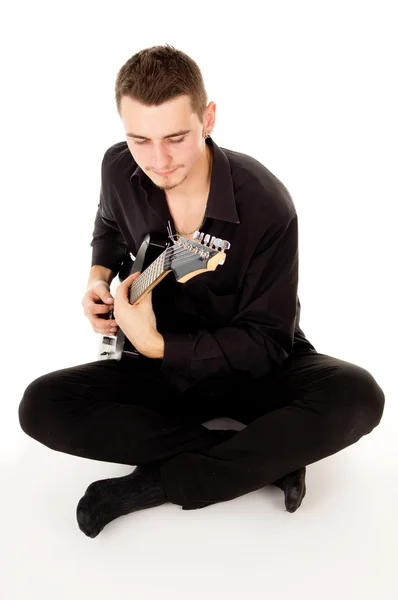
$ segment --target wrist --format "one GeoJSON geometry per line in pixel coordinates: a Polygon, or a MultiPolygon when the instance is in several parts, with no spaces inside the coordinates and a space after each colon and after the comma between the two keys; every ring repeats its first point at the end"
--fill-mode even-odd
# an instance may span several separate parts
{"type": "Polygon", "coordinates": [[[154,334],[145,345],[145,348],[140,352],[144,355],[149,358],[159,359],[164,357],[164,338],[157,330],[154,334]]]}
{"type": "Polygon", "coordinates": [[[109,282],[104,279],[99,279],[99,278],[97,279],[91,279],[89,280],[87,285],[87,289],[90,289],[101,283],[103,283],[107,285],[110,290],[110,286],[109,282]]]}

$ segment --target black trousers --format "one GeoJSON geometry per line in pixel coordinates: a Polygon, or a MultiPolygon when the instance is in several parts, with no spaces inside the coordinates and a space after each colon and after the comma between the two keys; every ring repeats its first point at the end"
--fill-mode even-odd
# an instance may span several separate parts
{"type": "Polygon", "coordinates": [[[359,366],[312,350],[299,350],[290,355],[283,365],[262,379],[253,379],[243,384],[197,386],[181,394],[168,383],[158,367],[159,361],[124,358],[120,361],[96,361],[59,370],[42,375],[28,385],[19,406],[20,425],[25,433],[53,450],[95,460],[134,465],[155,463],[160,467],[161,479],[170,502],[180,505],[185,509],[193,509],[232,499],[260,488],[297,469],[320,460],[353,444],[379,424],[383,414],[385,399],[383,391],[370,373],[359,366]],[[246,425],[241,431],[232,431],[228,438],[203,426],[204,422],[219,417],[229,417],[246,425]]]}

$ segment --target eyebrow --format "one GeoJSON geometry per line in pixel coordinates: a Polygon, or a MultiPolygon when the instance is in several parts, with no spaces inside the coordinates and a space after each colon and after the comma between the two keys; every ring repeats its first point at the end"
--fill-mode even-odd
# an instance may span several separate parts
{"type": "MultiPolygon", "coordinates": [[[[189,130],[181,130],[167,135],[162,137],[162,139],[166,139],[179,136],[184,135],[192,131],[192,129],[187,129],[189,130]]],[[[132,137],[146,140],[150,139],[140,135],[130,132],[126,134],[128,137],[132,137]]]]}

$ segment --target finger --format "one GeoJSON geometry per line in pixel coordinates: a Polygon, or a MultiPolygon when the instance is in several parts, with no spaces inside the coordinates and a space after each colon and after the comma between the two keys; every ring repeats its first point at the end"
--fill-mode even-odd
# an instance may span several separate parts
{"type": "Polygon", "coordinates": [[[141,274],[140,271],[138,271],[129,275],[120,283],[118,287],[127,285],[130,282],[134,280],[141,274]]]}
{"type": "Polygon", "coordinates": [[[108,322],[102,319],[98,318],[99,319],[93,319],[91,322],[93,330],[97,333],[100,333],[106,335],[115,335],[119,328],[116,322],[112,320],[108,322]]]}
{"type": "Polygon", "coordinates": [[[90,309],[91,314],[108,314],[114,307],[113,305],[95,304],[93,307],[92,305],[90,309]]]}
{"type": "Polygon", "coordinates": [[[101,316],[91,315],[89,318],[90,322],[97,325],[101,327],[107,327],[111,326],[116,323],[117,325],[115,317],[111,318],[110,315],[101,316]]]}
{"type": "Polygon", "coordinates": [[[126,293],[126,291],[131,284],[132,284],[134,280],[138,278],[141,273],[139,272],[135,272],[127,277],[118,287],[119,290],[119,287],[122,291],[123,289],[123,293],[126,293]]]}
{"type": "Polygon", "coordinates": [[[133,273],[128,276],[125,281],[131,278],[131,280],[133,280],[137,278],[141,273],[140,271],[137,271],[133,273]]]}
{"type": "Polygon", "coordinates": [[[94,332],[101,335],[106,336],[117,336],[118,332],[118,328],[117,330],[105,331],[93,329],[94,332]]]}
{"type": "Polygon", "coordinates": [[[96,308],[90,307],[84,309],[84,316],[85,316],[90,320],[97,317],[103,319],[108,319],[110,315],[108,310],[105,311],[101,310],[97,310],[96,308]]]}

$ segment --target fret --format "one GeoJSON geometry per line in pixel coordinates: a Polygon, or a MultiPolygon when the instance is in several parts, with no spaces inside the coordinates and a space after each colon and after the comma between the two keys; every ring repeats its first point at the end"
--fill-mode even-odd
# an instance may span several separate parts
{"type": "Polygon", "coordinates": [[[140,294],[140,284],[139,277],[138,279],[134,281],[132,285],[130,287],[129,301],[132,305],[133,304],[135,300],[140,294]]]}
{"type": "Polygon", "coordinates": [[[146,272],[145,277],[145,284],[144,289],[145,289],[150,286],[154,279],[153,275],[154,273],[154,268],[153,263],[152,263],[149,268],[146,272]]]}
{"type": "Polygon", "coordinates": [[[145,291],[165,270],[166,256],[166,249],[154,260],[150,266],[145,269],[138,278],[134,281],[130,287],[129,300],[132,305],[145,291]]]}
{"type": "Polygon", "coordinates": [[[150,281],[149,270],[150,267],[148,267],[148,269],[142,273],[140,284],[141,282],[141,293],[143,293],[148,286],[150,281]]]}
{"type": "Polygon", "coordinates": [[[162,255],[161,255],[156,259],[155,264],[156,262],[156,278],[160,276],[164,269],[164,261],[162,255]]]}

